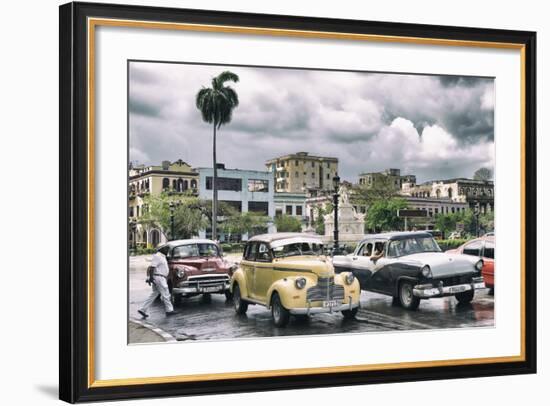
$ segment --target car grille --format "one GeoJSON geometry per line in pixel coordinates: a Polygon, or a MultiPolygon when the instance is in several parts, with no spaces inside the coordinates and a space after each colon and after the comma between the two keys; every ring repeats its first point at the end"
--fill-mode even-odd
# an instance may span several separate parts
{"type": "Polygon", "coordinates": [[[340,285],[335,285],[333,276],[328,278],[318,278],[317,285],[312,287],[307,290],[307,301],[339,300],[344,300],[344,287],[340,285]]]}
{"type": "Polygon", "coordinates": [[[185,281],[179,284],[180,287],[198,287],[198,286],[202,287],[215,286],[228,283],[230,278],[226,275],[221,274],[219,275],[197,276],[191,276],[185,281]]]}
{"type": "Polygon", "coordinates": [[[451,277],[443,278],[439,279],[443,282],[443,286],[450,286],[470,283],[473,276],[472,274],[467,274],[465,275],[460,275],[451,277]]]}

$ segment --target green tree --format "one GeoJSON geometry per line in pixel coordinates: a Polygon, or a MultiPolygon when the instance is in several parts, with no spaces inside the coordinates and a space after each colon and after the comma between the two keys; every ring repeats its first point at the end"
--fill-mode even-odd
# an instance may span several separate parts
{"type": "Polygon", "coordinates": [[[483,167],[475,171],[473,178],[475,180],[480,180],[484,181],[491,180],[493,176],[493,172],[489,168],[483,167]]]}
{"type": "Polygon", "coordinates": [[[391,178],[388,176],[381,176],[375,179],[377,180],[371,185],[356,185],[353,189],[352,200],[353,198],[354,203],[363,204],[369,206],[377,202],[391,199],[398,197],[398,190],[396,190],[391,178]]]}
{"type": "Polygon", "coordinates": [[[232,215],[227,217],[221,225],[221,230],[229,236],[234,235],[240,235],[248,233],[252,233],[254,234],[266,228],[269,220],[268,217],[250,212],[240,213],[237,212],[232,215]]]}
{"type": "Polygon", "coordinates": [[[138,222],[148,228],[159,227],[169,240],[184,238],[190,238],[194,235],[198,234],[199,230],[206,228],[207,224],[207,220],[200,210],[196,209],[199,202],[197,198],[189,196],[183,198],[169,195],[164,192],[159,195],[148,195],[144,197],[144,205],[145,209],[138,222]],[[174,236],[171,232],[171,203],[173,207],[174,219],[174,236]]]}
{"type": "Polygon", "coordinates": [[[397,210],[407,208],[407,201],[401,198],[393,197],[386,200],[378,200],[369,205],[365,224],[368,229],[378,231],[390,231],[397,230],[402,228],[403,220],[397,216],[397,210]]]}
{"type": "Polygon", "coordinates": [[[229,86],[225,86],[226,82],[231,81],[235,83],[239,81],[239,77],[235,73],[228,71],[224,71],[212,79],[212,88],[202,87],[196,95],[196,107],[200,110],[203,121],[213,125],[213,175],[212,188],[213,192],[212,217],[212,239],[217,239],[217,211],[218,207],[217,180],[216,136],[216,132],[221,126],[230,122],[232,118],[233,111],[239,104],[238,96],[235,90],[229,86]]]}
{"type": "Polygon", "coordinates": [[[300,232],[302,228],[301,223],[299,219],[295,217],[290,215],[283,214],[276,216],[275,220],[275,224],[278,232],[300,232]]]}
{"type": "Polygon", "coordinates": [[[326,203],[324,207],[320,205],[316,206],[315,210],[316,214],[315,220],[313,224],[316,233],[320,235],[325,235],[325,223],[324,216],[328,214],[333,212],[333,203],[326,203]]]}

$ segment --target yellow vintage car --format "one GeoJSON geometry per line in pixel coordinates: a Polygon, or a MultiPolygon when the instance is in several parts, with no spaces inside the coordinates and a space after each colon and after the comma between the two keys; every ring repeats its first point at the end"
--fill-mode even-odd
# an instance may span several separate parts
{"type": "Polygon", "coordinates": [[[300,315],[304,316],[319,313],[341,312],[345,318],[353,318],[358,311],[360,294],[359,283],[351,272],[335,273],[330,259],[323,254],[323,244],[321,239],[314,235],[298,233],[274,233],[255,236],[247,242],[240,267],[233,274],[230,285],[235,311],[239,314],[245,314],[250,304],[264,305],[271,310],[274,324],[279,327],[285,326],[289,321],[290,315],[300,315]]]}

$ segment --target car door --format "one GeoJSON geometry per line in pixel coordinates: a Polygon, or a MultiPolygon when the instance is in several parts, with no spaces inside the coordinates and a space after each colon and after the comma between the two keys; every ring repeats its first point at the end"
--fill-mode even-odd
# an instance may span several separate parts
{"type": "Polygon", "coordinates": [[[374,255],[370,259],[371,263],[370,267],[372,274],[369,284],[370,290],[381,292],[388,292],[392,278],[390,264],[394,261],[388,257],[387,249],[388,241],[384,240],[374,240],[375,252],[381,249],[383,253],[382,257],[374,259],[374,255]]]}
{"type": "Polygon", "coordinates": [[[255,298],[255,263],[258,243],[252,242],[247,244],[243,259],[241,263],[241,268],[245,274],[245,278],[248,295],[246,295],[250,298],[255,298]]]}
{"type": "Polygon", "coordinates": [[[367,289],[369,285],[372,274],[372,269],[374,265],[370,258],[372,254],[374,246],[374,241],[367,240],[360,245],[351,258],[352,263],[351,263],[354,275],[359,279],[360,285],[362,289],[367,289]]]}
{"type": "Polygon", "coordinates": [[[267,296],[267,292],[273,282],[272,259],[268,244],[263,242],[259,242],[257,247],[256,260],[254,266],[254,289],[255,299],[265,303],[267,296]]]}

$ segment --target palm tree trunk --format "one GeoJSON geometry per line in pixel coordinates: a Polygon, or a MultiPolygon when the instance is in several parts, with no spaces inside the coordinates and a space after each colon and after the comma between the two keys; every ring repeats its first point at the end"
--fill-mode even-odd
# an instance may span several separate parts
{"type": "Polygon", "coordinates": [[[213,192],[212,205],[212,240],[217,241],[217,208],[218,204],[217,181],[217,170],[216,147],[216,123],[214,119],[213,132],[213,181],[212,188],[213,192]]]}

